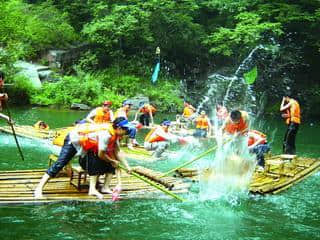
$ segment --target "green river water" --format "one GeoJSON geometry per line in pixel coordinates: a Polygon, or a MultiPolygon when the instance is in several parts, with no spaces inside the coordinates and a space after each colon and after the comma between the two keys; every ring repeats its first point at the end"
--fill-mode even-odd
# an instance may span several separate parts
{"type": "MultiPolygon", "coordinates": [[[[94,203],[64,202],[51,204],[0,206],[0,239],[103,239],[107,240],[130,239],[283,239],[320,239],[320,173],[317,173],[282,193],[274,196],[239,196],[232,198],[209,200],[200,200],[198,184],[193,184],[190,193],[183,195],[188,201],[181,203],[158,194],[150,199],[131,199],[112,203],[108,202],[94,203]]],[[[47,167],[47,160],[51,150],[47,144],[33,140],[19,138],[25,157],[25,162],[20,159],[12,135],[0,134],[0,170],[8,170],[42,168],[47,167]]],[[[49,124],[51,128],[66,126],[83,117],[86,113],[37,108],[16,108],[11,111],[17,124],[33,124],[38,120],[43,120],[49,124]]],[[[306,122],[301,125],[297,138],[298,155],[320,158],[320,122],[306,122]]],[[[281,143],[286,127],[280,119],[273,119],[268,121],[260,121],[259,125],[272,137],[272,153],[281,153],[281,143]]],[[[182,163],[198,153],[196,150],[186,149],[180,152],[180,157],[155,163],[131,162],[132,165],[137,164],[164,171],[182,163]]],[[[2,121],[0,125],[6,124],[2,121]]]]}

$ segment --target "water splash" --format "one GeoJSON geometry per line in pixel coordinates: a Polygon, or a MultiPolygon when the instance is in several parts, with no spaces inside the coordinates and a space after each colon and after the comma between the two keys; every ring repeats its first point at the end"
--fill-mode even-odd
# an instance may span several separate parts
{"type": "Polygon", "coordinates": [[[202,168],[200,180],[200,199],[204,200],[211,199],[226,198],[230,200],[237,196],[246,195],[248,192],[250,180],[254,171],[256,163],[255,156],[249,153],[247,145],[248,137],[239,137],[231,140],[228,144],[223,144],[221,128],[222,120],[217,118],[216,104],[219,103],[230,111],[232,109],[238,109],[246,111],[250,114],[252,124],[255,120],[255,116],[261,112],[265,99],[262,94],[262,98],[258,99],[253,89],[252,85],[247,84],[242,75],[247,72],[255,66],[257,61],[255,54],[260,50],[269,50],[262,45],[257,45],[243,61],[231,76],[225,76],[219,73],[215,73],[209,76],[209,88],[198,107],[197,112],[209,105],[211,114],[210,118],[214,120],[215,136],[219,147],[214,158],[209,167],[202,168]]]}

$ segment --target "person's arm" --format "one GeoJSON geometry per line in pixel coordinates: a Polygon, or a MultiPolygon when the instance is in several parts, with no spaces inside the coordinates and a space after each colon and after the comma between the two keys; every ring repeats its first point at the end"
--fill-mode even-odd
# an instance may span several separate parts
{"type": "Polygon", "coordinates": [[[10,120],[9,116],[5,115],[1,113],[0,114],[0,118],[1,118],[7,121],[8,122],[10,122],[10,120]]]}
{"type": "Polygon", "coordinates": [[[195,112],[196,112],[195,106],[194,108],[191,104],[187,105],[189,106],[189,108],[195,112]]]}
{"type": "Polygon", "coordinates": [[[117,180],[117,186],[114,188],[118,189],[121,189],[122,185],[121,176],[121,169],[120,168],[116,168],[115,171],[116,176],[117,180]]]}
{"type": "Polygon", "coordinates": [[[134,122],[138,121],[137,120],[138,115],[142,108],[141,106],[136,112],[135,117],[133,121],[134,122]]]}
{"type": "Polygon", "coordinates": [[[117,150],[116,153],[116,157],[119,162],[123,164],[126,169],[127,169],[129,174],[130,174],[132,170],[128,163],[126,159],[120,150],[117,150]]]}
{"type": "Polygon", "coordinates": [[[280,111],[283,111],[289,108],[290,108],[291,104],[291,101],[289,101],[286,105],[285,103],[285,99],[283,96],[282,102],[280,107],[280,111]]]}
{"type": "Polygon", "coordinates": [[[148,110],[151,121],[151,126],[155,125],[154,124],[153,116],[152,109],[149,105],[148,110]]]}
{"type": "Polygon", "coordinates": [[[179,139],[178,138],[176,135],[169,133],[165,132],[162,128],[158,128],[156,131],[158,132],[154,133],[168,141],[175,142],[179,139]]]}
{"type": "Polygon", "coordinates": [[[96,115],[96,109],[94,109],[87,115],[86,120],[87,122],[94,123],[94,121],[93,120],[96,115]]]}
{"type": "Polygon", "coordinates": [[[109,112],[110,116],[110,121],[113,122],[114,120],[114,115],[112,110],[110,108],[109,112]]]}
{"type": "Polygon", "coordinates": [[[111,138],[111,136],[107,131],[103,131],[99,133],[98,136],[99,141],[98,142],[98,156],[101,160],[106,161],[111,163],[113,167],[117,167],[118,163],[116,159],[111,158],[107,153],[107,147],[109,142],[111,138]]]}

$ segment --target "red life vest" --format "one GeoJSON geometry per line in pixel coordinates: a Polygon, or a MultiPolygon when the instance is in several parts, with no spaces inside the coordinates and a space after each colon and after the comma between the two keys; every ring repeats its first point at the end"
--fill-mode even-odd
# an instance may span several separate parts
{"type": "MultiPolygon", "coordinates": [[[[166,141],[166,139],[156,134],[156,132],[157,128],[153,128],[146,136],[145,138],[145,142],[154,143],[152,142],[157,142],[166,141]]],[[[167,130],[164,131],[167,132],[167,130]]]]}
{"type": "MultiPolygon", "coordinates": [[[[266,144],[267,142],[267,136],[261,132],[260,132],[256,130],[250,130],[249,133],[251,132],[252,133],[258,135],[262,138],[265,139],[259,144],[266,144]]],[[[250,136],[249,135],[248,142],[248,146],[250,146],[256,143],[258,139],[259,138],[257,138],[250,136]]]]}
{"type": "Polygon", "coordinates": [[[156,108],[149,104],[145,104],[140,110],[140,112],[145,114],[149,114],[149,111],[151,111],[153,115],[156,111],[156,108]]]}
{"type": "Polygon", "coordinates": [[[102,131],[106,131],[107,130],[111,136],[108,143],[106,152],[110,157],[114,157],[114,152],[116,148],[116,143],[119,138],[116,134],[115,136],[115,131],[112,126],[112,125],[107,124],[109,125],[99,126],[101,127],[94,125],[90,125],[85,128],[79,129],[78,134],[81,135],[79,142],[80,146],[86,151],[90,150],[97,154],[98,152],[98,137],[93,139],[88,136],[89,134],[90,133],[102,131]]]}
{"type": "Polygon", "coordinates": [[[244,120],[242,116],[241,115],[240,120],[238,123],[229,122],[226,124],[225,131],[229,133],[230,134],[234,134],[240,132],[241,132],[247,128],[248,128],[248,126],[246,122],[244,120]]]}

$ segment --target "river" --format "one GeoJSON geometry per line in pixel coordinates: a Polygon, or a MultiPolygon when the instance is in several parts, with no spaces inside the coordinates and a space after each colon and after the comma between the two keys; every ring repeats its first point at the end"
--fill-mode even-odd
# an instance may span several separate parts
{"type": "MultiPolygon", "coordinates": [[[[159,195],[152,199],[133,199],[116,202],[87,203],[79,202],[64,202],[51,204],[0,206],[0,229],[1,239],[106,239],[110,240],[129,239],[256,239],[320,239],[320,172],[310,177],[280,194],[272,196],[242,196],[232,200],[223,199],[200,201],[198,188],[197,184],[193,184],[190,193],[183,195],[189,200],[182,203],[159,195]]],[[[47,160],[51,150],[47,145],[37,141],[19,138],[25,157],[25,162],[20,159],[12,135],[0,134],[0,149],[1,153],[0,170],[43,168],[47,167],[47,160]]],[[[83,117],[86,113],[82,112],[26,107],[12,109],[12,115],[17,124],[33,124],[40,119],[48,123],[51,128],[66,126],[83,117]]],[[[298,155],[312,157],[320,157],[320,130],[319,121],[315,122],[308,121],[302,124],[297,137],[297,143],[298,155]]],[[[265,130],[272,139],[272,153],[281,153],[281,143],[286,127],[280,119],[273,119],[261,121],[257,124],[265,130]]],[[[196,154],[185,149],[181,157],[147,165],[138,163],[157,170],[167,170],[187,160],[196,154]]],[[[142,138],[141,132],[138,141],[142,138]]],[[[1,125],[5,124],[2,120],[1,125]]]]}

